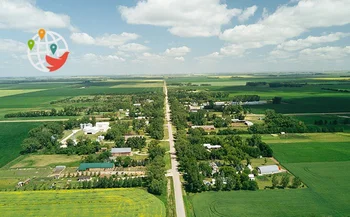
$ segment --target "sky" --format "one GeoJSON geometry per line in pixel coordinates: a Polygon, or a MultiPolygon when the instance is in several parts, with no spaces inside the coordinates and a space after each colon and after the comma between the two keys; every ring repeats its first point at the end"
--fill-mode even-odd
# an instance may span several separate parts
{"type": "Polygon", "coordinates": [[[61,0],[57,1],[39,0],[0,0],[0,77],[23,76],[58,76],[81,75],[136,75],[228,73],[336,71],[337,70],[350,70],[350,0],[180,0],[61,0]],[[58,33],[64,37],[67,42],[70,54],[66,63],[60,70],[51,73],[38,71],[30,63],[27,56],[27,41],[33,37],[40,28],[58,33]]]}

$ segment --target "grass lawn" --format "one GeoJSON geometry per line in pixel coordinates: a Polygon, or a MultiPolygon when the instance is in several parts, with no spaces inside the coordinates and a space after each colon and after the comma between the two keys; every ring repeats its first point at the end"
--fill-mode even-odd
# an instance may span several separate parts
{"type": "Polygon", "coordinates": [[[71,190],[49,191],[32,191],[10,192],[2,192],[0,200],[0,211],[3,216],[61,216],[96,216],[145,217],[161,217],[166,216],[166,212],[164,203],[152,195],[141,189],[106,189],[102,190],[71,190]]]}
{"type": "Polygon", "coordinates": [[[75,167],[79,166],[82,156],[74,155],[69,155],[71,156],[65,155],[27,155],[25,158],[10,167],[13,168],[28,168],[39,167],[49,167],[47,166],[54,167],[59,165],[63,165],[69,167],[75,167]]]}
{"type": "Polygon", "coordinates": [[[0,123],[0,129],[1,127],[0,134],[0,168],[16,158],[20,155],[22,141],[27,137],[28,133],[31,129],[41,125],[42,123],[35,122],[31,122],[29,123],[0,123]]]}

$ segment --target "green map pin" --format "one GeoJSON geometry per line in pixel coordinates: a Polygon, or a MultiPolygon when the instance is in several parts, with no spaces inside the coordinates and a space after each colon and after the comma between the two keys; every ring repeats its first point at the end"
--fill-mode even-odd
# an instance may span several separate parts
{"type": "Polygon", "coordinates": [[[50,47],[52,53],[55,54],[55,53],[57,49],[57,45],[55,44],[51,44],[50,47]]]}
{"type": "Polygon", "coordinates": [[[32,50],[35,44],[34,40],[30,39],[27,44],[28,44],[29,49],[32,50]]]}

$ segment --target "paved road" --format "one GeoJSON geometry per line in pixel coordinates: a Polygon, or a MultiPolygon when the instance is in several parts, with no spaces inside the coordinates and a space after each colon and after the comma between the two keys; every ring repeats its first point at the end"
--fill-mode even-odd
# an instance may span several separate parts
{"type": "Polygon", "coordinates": [[[171,156],[171,161],[172,169],[168,171],[168,175],[169,175],[173,177],[174,191],[175,198],[176,210],[177,217],[184,217],[186,216],[184,203],[183,199],[182,188],[182,184],[180,180],[180,176],[177,167],[178,167],[178,163],[176,157],[176,151],[174,145],[174,141],[172,128],[172,124],[170,118],[170,109],[168,99],[166,83],[164,81],[164,89],[166,105],[166,117],[169,135],[170,152],[171,156]]]}

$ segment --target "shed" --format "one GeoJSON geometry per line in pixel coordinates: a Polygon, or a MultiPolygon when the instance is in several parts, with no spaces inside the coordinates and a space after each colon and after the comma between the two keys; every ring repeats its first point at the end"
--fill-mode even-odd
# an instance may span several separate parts
{"type": "Polygon", "coordinates": [[[110,169],[114,168],[114,164],[112,163],[81,163],[78,169],[80,171],[84,171],[93,169],[93,170],[110,169]]]}
{"type": "Polygon", "coordinates": [[[112,148],[111,150],[111,154],[114,156],[130,156],[131,154],[131,148],[129,147],[125,148],[112,148]]]}
{"type": "Polygon", "coordinates": [[[262,166],[258,167],[258,173],[262,175],[265,175],[278,173],[280,172],[279,167],[276,165],[270,165],[266,166],[262,166]]]}

